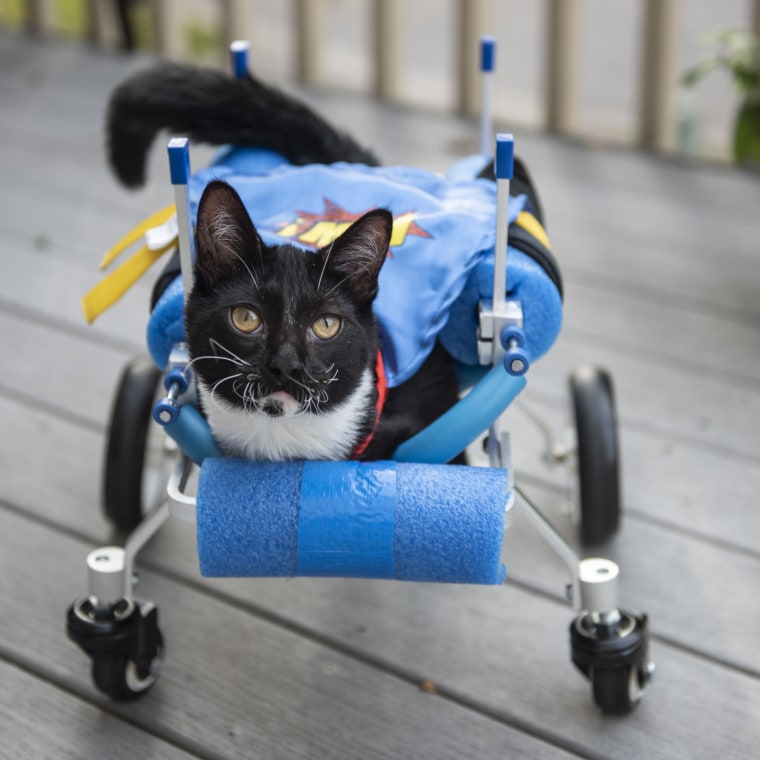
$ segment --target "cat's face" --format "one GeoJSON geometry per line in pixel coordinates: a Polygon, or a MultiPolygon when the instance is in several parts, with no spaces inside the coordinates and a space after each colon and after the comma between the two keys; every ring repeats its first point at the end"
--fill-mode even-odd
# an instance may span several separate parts
{"type": "Polygon", "coordinates": [[[329,246],[314,253],[287,245],[270,247],[263,244],[236,192],[223,182],[211,182],[199,203],[196,238],[195,284],[186,308],[186,333],[193,366],[203,389],[204,406],[212,405],[278,418],[331,413],[352,398],[374,364],[378,341],[371,305],[377,292],[377,278],[388,249],[393,219],[388,211],[376,210],[362,217],[329,246]]]}

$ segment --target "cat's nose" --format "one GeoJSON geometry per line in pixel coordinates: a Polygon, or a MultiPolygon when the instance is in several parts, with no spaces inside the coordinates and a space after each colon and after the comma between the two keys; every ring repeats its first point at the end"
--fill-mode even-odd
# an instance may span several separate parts
{"type": "Polygon", "coordinates": [[[285,375],[292,375],[300,369],[302,365],[295,347],[289,343],[285,343],[277,350],[270,363],[271,368],[285,375]]]}

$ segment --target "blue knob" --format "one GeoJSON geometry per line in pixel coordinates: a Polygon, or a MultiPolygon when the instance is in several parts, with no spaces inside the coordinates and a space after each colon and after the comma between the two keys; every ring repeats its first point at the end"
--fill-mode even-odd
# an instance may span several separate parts
{"type": "Polygon", "coordinates": [[[180,395],[186,392],[189,387],[189,380],[187,374],[177,366],[168,372],[163,380],[164,388],[168,391],[170,391],[174,385],[176,395],[180,395]]]}
{"type": "Polygon", "coordinates": [[[518,346],[524,346],[525,342],[524,331],[516,325],[506,325],[502,330],[500,335],[501,343],[504,349],[507,351],[512,343],[518,346]]]}
{"type": "Polygon", "coordinates": [[[500,336],[502,345],[506,352],[504,359],[505,369],[510,375],[518,377],[524,375],[528,370],[530,366],[530,360],[528,354],[524,349],[525,341],[524,331],[519,327],[515,325],[507,325],[502,330],[500,336]]]}
{"type": "Polygon", "coordinates": [[[163,426],[169,425],[177,420],[180,410],[179,406],[172,400],[168,398],[163,398],[156,403],[153,410],[153,419],[159,424],[163,426]]]}
{"type": "Polygon", "coordinates": [[[522,348],[516,346],[508,349],[504,358],[504,365],[507,373],[515,377],[519,377],[527,373],[530,366],[530,361],[528,355],[522,348]]]}

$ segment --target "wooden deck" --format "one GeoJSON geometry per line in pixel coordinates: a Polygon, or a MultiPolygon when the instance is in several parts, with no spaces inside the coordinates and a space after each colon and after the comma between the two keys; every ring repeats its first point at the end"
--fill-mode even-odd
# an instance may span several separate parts
{"type": "MultiPolygon", "coordinates": [[[[569,661],[563,566],[518,514],[504,541],[510,581],[499,589],[356,581],[206,581],[198,575],[192,527],[171,520],[139,558],[140,594],[157,602],[167,643],[165,670],[152,692],[139,703],[119,707],[102,698],[91,685],[88,659],[64,637],[64,610],[86,587],[84,560],[90,549],[113,539],[99,506],[100,467],[109,406],[119,372],[130,357],[142,352],[149,283],[142,284],[90,329],[79,314],[79,298],[97,279],[100,254],[139,219],[172,201],[162,155],[156,155],[148,189],[131,195],[116,186],[103,163],[101,126],[104,101],[111,87],[142,61],[0,34],[0,425],[0,756],[10,758],[545,758],[756,758],[760,731],[760,178],[728,168],[682,165],[633,152],[594,150],[534,134],[517,134],[517,146],[537,180],[566,282],[566,325],[556,347],[531,370],[525,401],[561,431],[566,420],[566,374],[579,363],[594,362],[612,370],[617,390],[624,464],[625,517],[622,531],[604,550],[623,567],[623,602],[650,613],[657,674],[640,707],[627,718],[604,718],[590,701],[590,689],[569,661]],[[425,678],[436,683],[434,695],[419,688],[425,678]]],[[[347,95],[312,93],[313,102],[375,146],[386,161],[443,169],[466,149],[474,128],[465,121],[395,110],[347,95]]],[[[569,537],[566,477],[541,463],[541,438],[523,414],[510,410],[517,477],[569,537]]]]}

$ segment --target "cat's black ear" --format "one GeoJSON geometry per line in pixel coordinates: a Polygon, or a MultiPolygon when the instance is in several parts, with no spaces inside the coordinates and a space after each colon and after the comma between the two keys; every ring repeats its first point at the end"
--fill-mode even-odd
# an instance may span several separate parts
{"type": "Polygon", "coordinates": [[[211,288],[222,279],[245,271],[260,253],[264,246],[237,192],[227,182],[213,181],[206,186],[199,203],[196,227],[196,249],[195,274],[196,280],[202,287],[211,288]]]}
{"type": "Polygon", "coordinates": [[[369,212],[357,220],[339,237],[330,245],[320,250],[320,255],[323,259],[325,270],[335,274],[346,286],[350,287],[356,299],[362,303],[369,303],[375,298],[378,288],[378,275],[388,253],[392,232],[393,218],[390,212],[384,209],[378,209],[369,212]]]}

